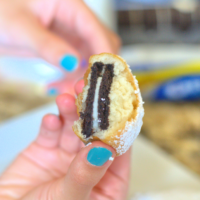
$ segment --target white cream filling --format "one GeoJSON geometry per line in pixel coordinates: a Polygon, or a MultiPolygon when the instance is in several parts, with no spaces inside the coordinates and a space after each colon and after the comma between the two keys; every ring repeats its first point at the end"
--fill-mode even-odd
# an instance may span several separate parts
{"type": "MultiPolygon", "coordinates": [[[[99,124],[100,120],[98,118],[98,104],[99,94],[100,86],[102,81],[102,77],[98,77],[96,87],[94,100],[93,105],[93,131],[96,132],[99,130],[99,124]]],[[[102,72],[101,71],[101,76],[103,76],[105,70],[105,66],[104,65],[102,72]]]]}
{"type": "Polygon", "coordinates": [[[96,87],[94,100],[93,105],[93,129],[95,132],[98,131],[99,127],[98,122],[99,124],[98,117],[98,103],[99,91],[102,80],[102,77],[100,77],[97,79],[97,83],[96,87]]]}

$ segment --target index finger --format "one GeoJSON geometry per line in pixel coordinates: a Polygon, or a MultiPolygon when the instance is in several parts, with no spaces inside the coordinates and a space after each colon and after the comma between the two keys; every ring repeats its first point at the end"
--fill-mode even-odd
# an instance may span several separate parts
{"type": "Polygon", "coordinates": [[[77,34],[83,42],[87,44],[88,48],[92,54],[98,54],[104,52],[114,53],[116,51],[114,51],[112,46],[112,42],[106,30],[105,32],[105,27],[96,16],[83,1],[78,0],[75,0],[71,1],[63,1],[63,5],[59,7],[59,13],[57,17],[59,21],[61,21],[65,23],[70,31],[77,34]],[[70,8],[67,13],[66,8],[70,8]]]}
{"type": "Polygon", "coordinates": [[[84,80],[82,79],[80,80],[76,83],[75,88],[76,95],[77,95],[82,92],[84,85],[84,80]]]}
{"type": "Polygon", "coordinates": [[[109,35],[105,30],[105,25],[103,25],[94,13],[86,6],[84,2],[82,2],[83,6],[82,8],[82,12],[80,13],[81,17],[79,16],[81,19],[81,23],[77,23],[77,29],[78,33],[83,40],[84,41],[87,43],[91,50],[92,54],[98,54],[103,52],[114,53],[114,51],[112,47],[112,43],[109,37],[109,35]],[[83,23],[86,22],[88,23],[83,23]]]}

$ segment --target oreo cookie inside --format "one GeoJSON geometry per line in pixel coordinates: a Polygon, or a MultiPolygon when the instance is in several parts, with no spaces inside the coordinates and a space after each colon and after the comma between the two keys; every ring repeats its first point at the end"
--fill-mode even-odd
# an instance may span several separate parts
{"type": "Polygon", "coordinates": [[[95,132],[103,130],[107,130],[109,126],[109,119],[108,121],[109,113],[110,109],[109,108],[110,102],[109,95],[114,75],[114,65],[112,64],[105,64],[105,65],[101,62],[95,62],[91,68],[90,87],[88,90],[86,101],[85,111],[80,113],[80,117],[83,119],[82,128],[82,134],[87,138],[94,134],[95,132]]]}

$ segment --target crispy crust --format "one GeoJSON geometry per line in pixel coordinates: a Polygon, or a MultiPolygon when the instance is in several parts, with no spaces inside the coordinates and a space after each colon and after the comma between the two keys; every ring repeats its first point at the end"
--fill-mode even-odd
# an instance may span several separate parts
{"type": "MultiPolygon", "coordinates": [[[[124,60],[120,57],[114,54],[102,53],[102,54],[91,56],[89,60],[89,66],[84,76],[84,80],[85,86],[89,83],[88,82],[87,78],[90,73],[93,63],[100,59],[101,56],[107,56],[111,57],[116,60],[120,61],[124,66],[127,73],[127,79],[131,84],[133,87],[135,92],[136,100],[133,102],[134,110],[131,115],[127,122],[123,123],[121,127],[115,132],[106,136],[105,139],[101,139],[101,141],[111,146],[116,150],[117,156],[121,155],[127,151],[130,147],[135,139],[138,135],[140,131],[142,124],[142,120],[144,113],[142,98],[140,92],[136,78],[133,76],[129,68],[129,67],[124,60]]],[[[76,135],[86,144],[93,141],[100,140],[100,139],[94,136],[88,139],[84,139],[82,135],[75,124],[74,123],[73,129],[76,135]]],[[[77,108],[77,112],[79,116],[82,109],[82,105],[83,93],[80,93],[76,101],[77,108]]]]}

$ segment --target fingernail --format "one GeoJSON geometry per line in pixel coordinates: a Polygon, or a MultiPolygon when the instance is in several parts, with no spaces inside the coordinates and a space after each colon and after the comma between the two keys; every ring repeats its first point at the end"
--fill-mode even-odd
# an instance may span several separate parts
{"type": "Polygon", "coordinates": [[[71,72],[75,71],[77,69],[78,65],[78,61],[77,57],[76,57],[72,55],[66,55],[64,56],[63,56],[60,62],[60,64],[66,71],[71,72]]]}
{"type": "Polygon", "coordinates": [[[105,164],[109,159],[112,155],[112,152],[105,148],[101,147],[95,147],[91,149],[88,154],[87,157],[88,162],[92,164],[93,165],[97,166],[101,166],[105,164]]]}
{"type": "Polygon", "coordinates": [[[58,90],[54,88],[50,88],[49,90],[48,88],[47,94],[50,96],[54,96],[58,95],[58,90]]]}
{"type": "Polygon", "coordinates": [[[87,67],[88,64],[86,59],[83,59],[81,62],[80,66],[83,68],[87,67]]]}

